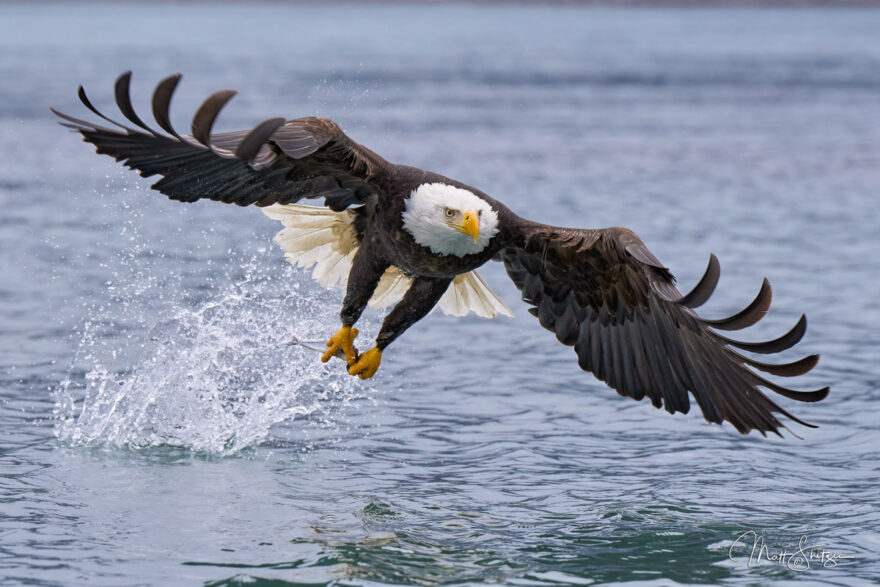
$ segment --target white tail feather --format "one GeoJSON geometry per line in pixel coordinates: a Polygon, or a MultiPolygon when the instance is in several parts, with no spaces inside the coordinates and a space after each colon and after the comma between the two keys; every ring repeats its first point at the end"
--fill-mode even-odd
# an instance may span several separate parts
{"type": "Polygon", "coordinates": [[[283,223],[286,228],[282,230],[276,235],[275,240],[285,252],[285,257],[290,263],[305,268],[315,266],[311,276],[323,287],[330,288],[338,284],[345,284],[349,270],[358,246],[356,233],[353,226],[354,214],[346,210],[338,213],[328,209],[296,204],[284,205],[276,205],[261,208],[266,215],[283,223]]]}
{"type": "Polygon", "coordinates": [[[370,307],[379,309],[388,307],[397,303],[404,295],[408,289],[411,283],[411,279],[404,274],[397,268],[393,266],[387,269],[380,280],[369,302],[370,307]]]}
{"type": "MultiPolygon", "coordinates": [[[[312,278],[326,289],[338,284],[345,285],[358,247],[357,237],[353,224],[355,216],[352,211],[335,212],[326,208],[297,204],[275,205],[260,208],[269,217],[282,222],[285,227],[276,235],[275,240],[285,252],[285,259],[293,264],[307,269],[313,266],[312,278]]],[[[455,277],[437,305],[446,315],[465,316],[471,311],[484,318],[493,318],[499,315],[512,317],[513,313],[491,290],[476,272],[472,271],[455,277]]],[[[411,280],[397,268],[392,266],[386,270],[368,304],[374,308],[385,308],[395,304],[402,298],[410,286],[411,280]]]]}
{"type": "Polygon", "coordinates": [[[438,307],[447,315],[463,316],[472,311],[482,318],[493,318],[500,314],[509,317],[514,317],[512,312],[504,303],[485,283],[475,270],[467,273],[456,276],[452,283],[438,303],[438,307]]]}

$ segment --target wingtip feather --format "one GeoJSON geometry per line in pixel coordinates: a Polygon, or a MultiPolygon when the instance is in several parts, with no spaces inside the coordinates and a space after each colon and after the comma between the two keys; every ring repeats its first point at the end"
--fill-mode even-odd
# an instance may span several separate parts
{"type": "Polygon", "coordinates": [[[234,90],[221,90],[211,95],[205,100],[196,113],[193,119],[191,127],[192,136],[203,145],[210,148],[210,132],[221,110],[238,92],[234,90]]]}
{"type": "Polygon", "coordinates": [[[179,72],[165,78],[158,83],[154,91],[151,104],[154,118],[161,128],[179,140],[183,140],[173,127],[170,120],[170,103],[174,93],[179,83],[183,76],[179,72]]]}
{"type": "Polygon", "coordinates": [[[720,276],[720,265],[717,258],[714,253],[711,252],[709,262],[703,276],[696,286],[687,294],[680,299],[677,303],[683,306],[693,309],[701,306],[710,298],[716,287],[720,276]]]}

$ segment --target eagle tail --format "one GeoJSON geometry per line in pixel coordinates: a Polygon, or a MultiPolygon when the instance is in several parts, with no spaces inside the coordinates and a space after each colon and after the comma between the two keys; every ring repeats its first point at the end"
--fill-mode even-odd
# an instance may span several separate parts
{"type": "Polygon", "coordinates": [[[484,318],[494,318],[499,315],[510,317],[515,316],[506,304],[495,294],[475,271],[455,276],[452,283],[438,303],[438,307],[447,315],[464,316],[471,311],[484,318]]]}

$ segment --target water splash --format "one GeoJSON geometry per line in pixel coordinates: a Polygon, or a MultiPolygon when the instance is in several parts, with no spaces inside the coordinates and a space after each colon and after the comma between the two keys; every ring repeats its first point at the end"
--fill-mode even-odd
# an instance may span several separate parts
{"type": "MultiPolygon", "coordinates": [[[[295,283],[280,287],[271,274],[275,269],[256,257],[245,263],[245,276],[223,288],[222,295],[193,305],[177,301],[164,310],[164,316],[155,323],[115,329],[103,314],[112,313],[114,304],[102,304],[82,330],[77,361],[86,365],[77,372],[75,368],[56,391],[56,438],[71,445],[138,448],[172,445],[210,454],[228,455],[270,440],[272,426],[303,416],[321,417],[322,412],[366,395],[367,388],[346,375],[336,360],[324,366],[313,351],[284,345],[293,333],[303,340],[321,340],[336,320],[326,303],[326,293],[295,283]],[[113,368],[112,364],[131,354],[134,347],[133,367],[113,368]],[[122,352],[118,346],[123,339],[130,342],[122,352]]],[[[123,292],[124,306],[130,309],[135,300],[123,292]]]]}

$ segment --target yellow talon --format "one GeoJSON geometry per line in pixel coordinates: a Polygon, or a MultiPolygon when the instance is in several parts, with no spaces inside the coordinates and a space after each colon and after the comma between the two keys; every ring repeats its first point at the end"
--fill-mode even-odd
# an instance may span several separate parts
{"type": "Polygon", "coordinates": [[[352,365],[350,365],[348,371],[350,375],[356,375],[363,379],[367,379],[373,376],[379,368],[381,362],[382,350],[377,347],[374,347],[359,356],[356,362],[352,365]]]}
{"type": "Polygon", "coordinates": [[[333,335],[327,343],[328,350],[321,356],[321,361],[325,363],[329,361],[340,349],[344,352],[347,364],[351,365],[356,362],[358,358],[358,354],[357,350],[354,346],[354,340],[358,333],[358,330],[347,326],[342,326],[339,331],[333,335]]]}

